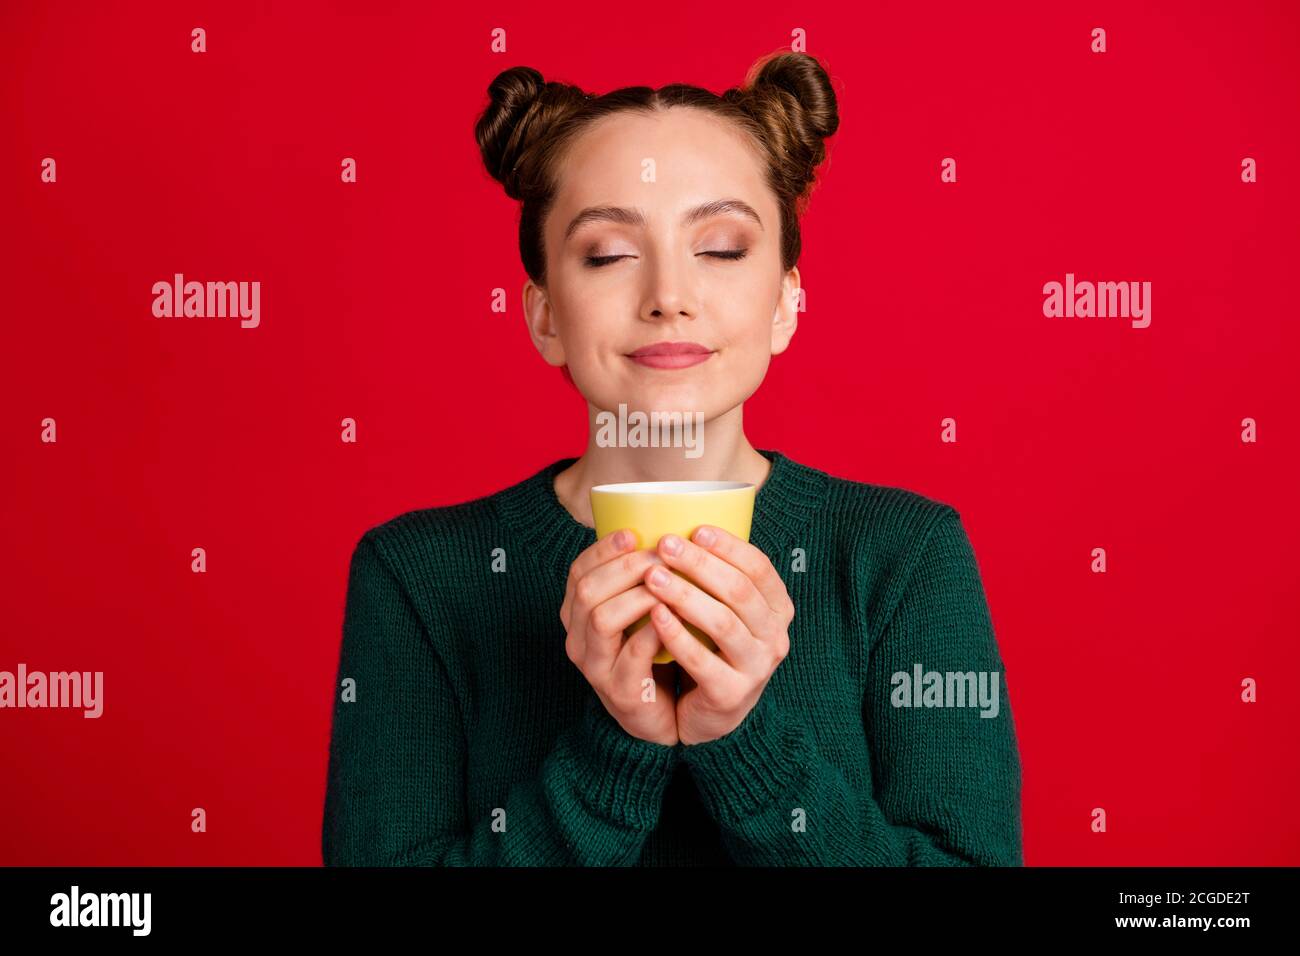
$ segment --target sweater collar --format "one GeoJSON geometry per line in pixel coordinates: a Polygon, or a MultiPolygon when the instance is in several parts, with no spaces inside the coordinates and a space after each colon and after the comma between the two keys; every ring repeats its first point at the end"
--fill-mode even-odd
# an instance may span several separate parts
{"type": "MultiPolygon", "coordinates": [[[[528,554],[553,556],[567,568],[580,552],[596,540],[595,531],[576,520],[559,500],[554,487],[555,476],[575,462],[575,457],[557,459],[523,481],[501,491],[495,496],[500,515],[516,536],[516,541],[528,554]]],[[[750,541],[771,558],[796,540],[809,520],[822,509],[829,487],[829,474],[797,462],[777,450],[755,449],[772,463],[770,473],[757,490],[750,541]]]]}

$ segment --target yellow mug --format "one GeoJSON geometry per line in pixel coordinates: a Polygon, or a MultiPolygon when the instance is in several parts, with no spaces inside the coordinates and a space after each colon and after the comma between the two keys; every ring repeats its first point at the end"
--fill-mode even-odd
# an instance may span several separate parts
{"type": "MultiPolygon", "coordinates": [[[[662,481],[618,483],[593,486],[590,493],[596,534],[599,539],[625,527],[636,536],[636,550],[656,548],[662,535],[673,534],[688,540],[699,526],[706,524],[721,528],[745,541],[749,541],[756,490],[752,483],[717,481],[662,481]]],[[[687,630],[712,651],[717,652],[717,645],[693,624],[682,621],[687,630]]],[[[628,638],[650,622],[648,613],[624,631],[628,638]]],[[[675,660],[662,644],[653,662],[666,664],[675,660]]]]}

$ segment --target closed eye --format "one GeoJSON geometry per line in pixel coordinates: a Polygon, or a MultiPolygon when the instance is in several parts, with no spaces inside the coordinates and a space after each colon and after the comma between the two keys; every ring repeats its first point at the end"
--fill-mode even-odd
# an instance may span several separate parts
{"type": "MultiPolygon", "coordinates": [[[[736,249],[738,250],[710,251],[699,254],[726,260],[740,260],[748,254],[748,249],[736,249]]],[[[636,258],[630,255],[619,255],[615,256],[601,256],[597,257],[587,256],[584,260],[588,266],[598,268],[623,258],[636,258]]]]}

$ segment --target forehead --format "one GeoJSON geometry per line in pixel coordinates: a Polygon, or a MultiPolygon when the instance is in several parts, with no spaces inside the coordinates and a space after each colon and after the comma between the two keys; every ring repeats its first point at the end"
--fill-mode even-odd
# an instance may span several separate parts
{"type": "Polygon", "coordinates": [[[697,109],[676,107],[650,113],[620,112],[599,119],[577,136],[559,167],[552,225],[562,230],[576,210],[599,204],[639,206],[652,218],[698,203],[725,197],[741,199],[756,208],[767,229],[777,213],[776,198],[770,194],[757,150],[742,130],[727,119],[697,109]],[[653,180],[645,171],[653,168],[653,180]]]}

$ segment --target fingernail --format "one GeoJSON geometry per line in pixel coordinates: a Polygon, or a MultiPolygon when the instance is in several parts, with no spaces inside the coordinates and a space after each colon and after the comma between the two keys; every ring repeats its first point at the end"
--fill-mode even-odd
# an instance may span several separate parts
{"type": "Polygon", "coordinates": [[[666,623],[668,619],[668,610],[666,606],[662,604],[659,604],[651,611],[657,621],[661,623],[666,623]]]}
{"type": "Polygon", "coordinates": [[[710,528],[706,526],[698,529],[694,535],[694,539],[699,545],[707,547],[714,543],[716,536],[714,531],[710,528]]]}
{"type": "Polygon", "coordinates": [[[656,567],[650,574],[650,582],[661,587],[667,585],[669,579],[668,574],[663,568],[656,567]]]}
{"type": "Polygon", "coordinates": [[[619,550],[624,550],[632,544],[632,537],[630,531],[624,529],[617,532],[614,543],[619,550]]]}
{"type": "Polygon", "coordinates": [[[677,555],[681,552],[683,544],[682,540],[674,535],[670,534],[664,536],[661,543],[663,550],[670,555],[677,555]]]}

